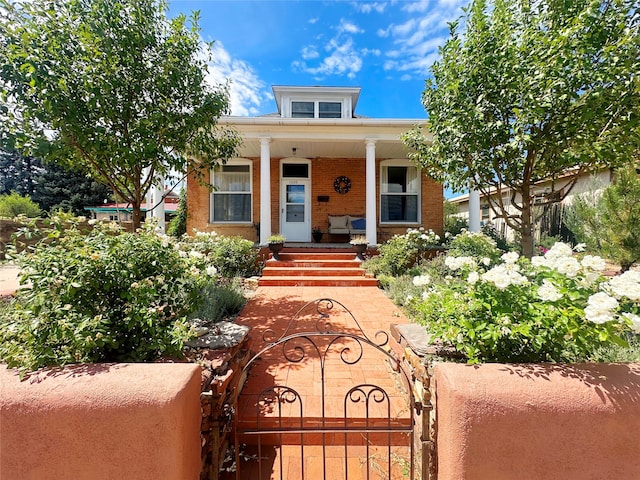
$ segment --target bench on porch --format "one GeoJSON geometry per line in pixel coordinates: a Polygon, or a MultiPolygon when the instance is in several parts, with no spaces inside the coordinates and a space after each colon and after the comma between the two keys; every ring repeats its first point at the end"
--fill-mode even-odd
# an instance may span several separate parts
{"type": "Polygon", "coordinates": [[[362,235],[366,234],[366,221],[364,215],[328,215],[328,233],[336,235],[362,235]]]}

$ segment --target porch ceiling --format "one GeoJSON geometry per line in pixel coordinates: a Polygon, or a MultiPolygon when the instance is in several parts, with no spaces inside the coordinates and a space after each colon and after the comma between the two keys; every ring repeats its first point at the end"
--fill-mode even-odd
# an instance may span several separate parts
{"type": "MultiPolygon", "coordinates": [[[[294,156],[292,149],[296,149],[295,156],[302,158],[366,158],[366,148],[364,140],[358,141],[314,141],[299,139],[272,139],[270,146],[270,153],[272,158],[282,158],[294,156]]],[[[405,158],[408,150],[399,142],[392,143],[376,142],[376,158],[405,158]]],[[[240,156],[249,158],[260,157],[260,141],[256,139],[245,139],[239,152],[240,156]]]]}
{"type": "Polygon", "coordinates": [[[224,117],[220,119],[221,126],[229,126],[239,132],[244,140],[239,152],[240,156],[252,158],[260,157],[260,141],[264,138],[270,138],[270,157],[275,158],[282,158],[294,156],[292,149],[296,149],[295,156],[302,158],[366,158],[366,142],[373,139],[376,143],[376,159],[405,158],[408,152],[401,140],[401,135],[424,121],[416,119],[365,119],[331,120],[285,119],[277,117],[224,117]]]}

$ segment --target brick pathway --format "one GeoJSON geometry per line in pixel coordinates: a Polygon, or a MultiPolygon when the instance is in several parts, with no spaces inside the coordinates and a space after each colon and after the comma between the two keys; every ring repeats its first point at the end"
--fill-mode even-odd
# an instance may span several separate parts
{"type": "MultiPolygon", "coordinates": [[[[250,347],[255,353],[265,346],[263,335],[270,328],[277,338],[283,334],[290,320],[305,304],[320,298],[330,298],[344,305],[353,315],[366,335],[374,341],[376,332],[381,330],[389,334],[391,324],[409,322],[402,313],[377,287],[259,287],[236,321],[252,327],[250,335],[250,347]]],[[[364,415],[354,410],[344,416],[344,397],[347,390],[356,384],[371,383],[384,389],[389,395],[390,416],[385,408],[376,409],[376,404],[369,414],[370,419],[383,423],[389,418],[396,424],[408,424],[407,392],[398,388],[398,378],[384,362],[381,353],[377,352],[376,363],[364,360],[352,366],[344,363],[336,356],[327,359],[325,367],[325,424],[350,425],[361,422],[364,415]]],[[[244,394],[256,394],[269,386],[284,385],[295,389],[300,395],[304,409],[305,422],[322,422],[319,361],[309,358],[298,364],[282,363],[282,349],[277,349],[253,368],[243,390],[244,394]]],[[[337,436],[336,443],[344,443],[344,434],[329,434],[326,438],[326,478],[345,478],[345,458],[349,468],[348,479],[366,478],[367,457],[369,461],[370,478],[388,478],[377,474],[389,457],[386,450],[372,445],[366,451],[361,433],[347,441],[349,445],[346,454],[344,446],[334,447],[331,435],[337,436]]],[[[283,447],[264,447],[260,457],[270,459],[263,463],[261,474],[256,464],[243,465],[242,479],[279,479],[281,467],[284,479],[300,479],[300,459],[299,434],[289,434],[283,447]]],[[[306,432],[304,454],[305,478],[323,478],[322,453],[322,442],[306,432]]],[[[406,438],[393,440],[393,478],[406,478],[406,461],[400,459],[408,457],[407,447],[399,446],[406,438]]],[[[238,423],[245,427],[255,421],[256,402],[249,395],[241,397],[238,409],[238,423]]],[[[351,318],[345,314],[331,315],[332,330],[359,334],[351,318]]],[[[303,331],[315,331],[315,318],[303,316],[288,333],[303,331]]],[[[268,425],[269,412],[260,420],[268,425]]],[[[342,312],[342,308],[336,304],[333,310],[342,312]]],[[[298,421],[294,415],[291,423],[298,421]]]]}

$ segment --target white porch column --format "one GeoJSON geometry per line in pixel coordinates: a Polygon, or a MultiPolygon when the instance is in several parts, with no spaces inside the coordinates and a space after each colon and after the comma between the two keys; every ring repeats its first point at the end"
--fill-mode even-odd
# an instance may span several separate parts
{"type": "Polygon", "coordinates": [[[469,193],[469,232],[480,232],[480,191],[470,188],[469,193]]]}
{"type": "Polygon", "coordinates": [[[260,139],[260,149],[261,153],[260,162],[260,236],[259,243],[263,245],[267,244],[267,238],[272,234],[271,217],[271,202],[270,149],[271,137],[264,137],[260,139]]]}
{"type": "Polygon", "coordinates": [[[376,196],[376,189],[375,148],[376,140],[372,139],[366,139],[366,209],[365,213],[366,217],[366,237],[370,245],[377,245],[376,196]]]}
{"type": "Polygon", "coordinates": [[[157,219],[157,229],[161,234],[165,234],[165,200],[163,196],[164,194],[164,178],[158,175],[155,179],[152,189],[153,193],[153,200],[152,204],[148,204],[147,207],[149,209],[153,208],[152,216],[157,219]]]}

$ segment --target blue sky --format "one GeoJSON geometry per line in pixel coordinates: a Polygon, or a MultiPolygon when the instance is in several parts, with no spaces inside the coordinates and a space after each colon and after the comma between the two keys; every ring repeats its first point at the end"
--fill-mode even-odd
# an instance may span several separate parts
{"type": "Polygon", "coordinates": [[[355,113],[373,118],[427,118],[420,99],[430,67],[438,57],[438,49],[449,36],[448,23],[459,18],[468,0],[399,0],[377,1],[321,0],[199,0],[170,0],[169,16],[200,10],[203,40],[214,41],[214,58],[210,68],[211,80],[220,82],[231,79],[232,115],[259,115],[277,111],[271,89],[272,85],[298,85],[359,86],[362,90],[355,113]]]}

